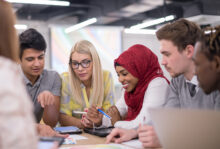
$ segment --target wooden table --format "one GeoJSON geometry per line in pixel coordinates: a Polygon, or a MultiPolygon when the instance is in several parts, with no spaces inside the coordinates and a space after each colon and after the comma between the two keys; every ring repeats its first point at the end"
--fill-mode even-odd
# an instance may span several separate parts
{"type": "MultiPolygon", "coordinates": [[[[86,133],[81,133],[83,134],[78,134],[85,137],[88,139],[77,140],[77,144],[76,145],[90,145],[101,144],[105,144],[106,138],[107,137],[100,137],[86,133]]],[[[62,145],[62,147],[70,147],[75,146],[75,145],[62,145]]],[[[145,148],[148,149],[153,149],[151,148],[145,148]]],[[[124,146],[126,146],[125,144],[124,146]]],[[[155,147],[154,149],[156,149],[155,147]]]]}

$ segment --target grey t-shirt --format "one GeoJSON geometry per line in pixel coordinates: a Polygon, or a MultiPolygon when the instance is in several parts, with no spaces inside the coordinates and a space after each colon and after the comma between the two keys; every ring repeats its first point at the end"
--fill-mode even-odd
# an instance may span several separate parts
{"type": "Polygon", "coordinates": [[[219,91],[215,91],[207,95],[203,91],[199,86],[198,89],[196,93],[193,97],[191,97],[187,83],[183,75],[181,75],[177,77],[172,79],[169,87],[167,96],[166,101],[164,107],[169,107],[184,108],[203,109],[212,109],[219,110],[220,108],[220,93],[219,91]]]}
{"type": "Polygon", "coordinates": [[[33,86],[32,84],[24,74],[24,79],[26,86],[27,92],[28,92],[34,104],[34,113],[37,122],[40,122],[41,119],[43,114],[44,109],[42,108],[40,104],[37,100],[38,95],[42,92],[46,90],[51,92],[52,94],[56,96],[60,96],[61,94],[61,79],[58,73],[54,71],[44,70],[40,76],[35,84],[33,86]]]}

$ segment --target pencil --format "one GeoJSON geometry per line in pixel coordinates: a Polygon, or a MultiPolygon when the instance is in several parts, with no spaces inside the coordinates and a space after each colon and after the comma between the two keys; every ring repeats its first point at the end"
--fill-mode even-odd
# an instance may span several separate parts
{"type": "Polygon", "coordinates": [[[97,109],[98,111],[108,118],[110,119],[112,118],[103,111],[101,109],[97,109]]]}
{"type": "Polygon", "coordinates": [[[73,113],[78,114],[86,114],[88,112],[80,111],[73,111],[73,113]]]}

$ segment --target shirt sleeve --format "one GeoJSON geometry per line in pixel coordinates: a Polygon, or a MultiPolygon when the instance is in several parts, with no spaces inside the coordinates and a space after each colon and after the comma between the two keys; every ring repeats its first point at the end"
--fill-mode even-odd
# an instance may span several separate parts
{"type": "Polygon", "coordinates": [[[70,93],[68,87],[69,84],[68,77],[67,73],[62,73],[64,74],[61,74],[62,83],[61,92],[61,101],[60,108],[60,112],[67,115],[72,116],[71,100],[69,99],[71,98],[70,93]]]}
{"type": "Polygon", "coordinates": [[[104,91],[104,100],[102,106],[102,107],[105,111],[113,105],[115,104],[115,93],[113,80],[112,76],[110,72],[105,71],[104,74],[104,88],[105,86],[104,91]]]}
{"type": "Polygon", "coordinates": [[[163,105],[165,101],[166,96],[168,87],[169,85],[165,79],[159,77],[154,79],[149,83],[149,85],[145,93],[142,109],[141,110],[137,117],[133,120],[129,121],[119,121],[115,123],[115,127],[130,129],[132,129],[137,128],[140,123],[149,123],[151,120],[150,115],[148,111],[148,108],[157,107],[159,107],[163,105]]]}
{"type": "Polygon", "coordinates": [[[126,102],[125,104],[124,93],[125,92],[123,89],[122,94],[120,98],[117,102],[115,106],[116,106],[119,112],[121,117],[125,117],[127,113],[128,109],[126,102]]]}
{"type": "Polygon", "coordinates": [[[61,79],[58,73],[56,72],[55,71],[54,77],[54,81],[53,86],[51,91],[53,94],[53,95],[57,96],[61,96],[61,79]]]}

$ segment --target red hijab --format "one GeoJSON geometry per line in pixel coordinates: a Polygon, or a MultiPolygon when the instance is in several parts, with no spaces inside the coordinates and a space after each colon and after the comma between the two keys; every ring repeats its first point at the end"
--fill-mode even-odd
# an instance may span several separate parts
{"type": "Polygon", "coordinates": [[[143,45],[137,44],[125,51],[114,61],[115,65],[117,63],[123,67],[135,77],[139,79],[139,80],[135,88],[132,92],[125,92],[124,96],[126,104],[127,104],[128,108],[127,116],[125,120],[129,121],[135,119],[136,117],[139,113],[142,107],[143,102],[145,93],[149,84],[154,78],[159,77],[165,78],[168,81],[164,76],[162,70],[159,65],[157,56],[149,49],[143,45]]]}

